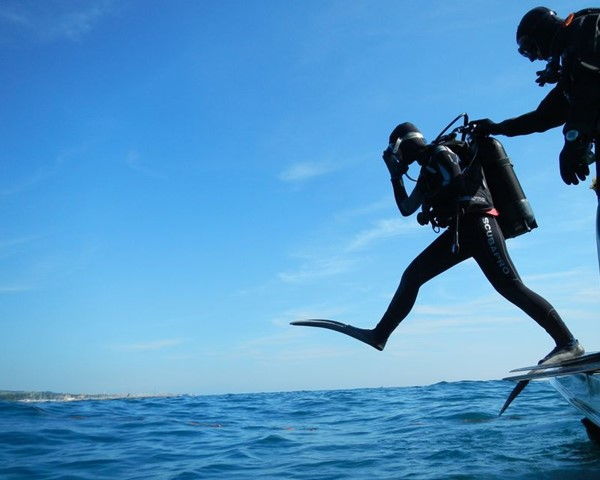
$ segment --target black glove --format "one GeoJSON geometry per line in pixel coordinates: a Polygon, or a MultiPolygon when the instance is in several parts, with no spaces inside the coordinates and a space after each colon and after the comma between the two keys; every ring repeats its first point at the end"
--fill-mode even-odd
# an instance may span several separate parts
{"type": "Polygon", "coordinates": [[[394,154],[391,146],[384,151],[382,156],[392,179],[399,178],[408,171],[408,167],[405,162],[403,162],[401,157],[398,153],[394,154]]]}
{"type": "Polygon", "coordinates": [[[469,125],[472,129],[472,132],[476,135],[486,136],[487,135],[494,135],[499,133],[498,128],[498,124],[494,122],[488,118],[476,120],[470,122],[469,125]]]}
{"type": "Polygon", "coordinates": [[[548,61],[546,68],[542,70],[536,72],[537,77],[536,82],[540,87],[544,86],[546,84],[553,84],[558,82],[560,78],[560,64],[559,59],[548,61]]]}
{"type": "Polygon", "coordinates": [[[590,172],[588,164],[593,160],[593,155],[591,151],[590,144],[584,141],[578,140],[570,141],[566,140],[559,157],[560,171],[561,177],[566,184],[571,185],[577,185],[579,180],[584,181],[590,172]]]}

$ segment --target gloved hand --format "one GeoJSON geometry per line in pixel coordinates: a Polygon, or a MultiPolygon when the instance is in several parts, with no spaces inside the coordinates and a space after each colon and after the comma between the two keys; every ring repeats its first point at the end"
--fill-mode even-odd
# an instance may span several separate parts
{"type": "Polygon", "coordinates": [[[560,171],[561,177],[566,184],[571,185],[577,185],[579,180],[584,181],[590,172],[588,164],[593,161],[593,155],[591,151],[590,144],[584,141],[578,140],[570,141],[566,140],[563,148],[561,151],[559,158],[560,171]]]}
{"type": "Polygon", "coordinates": [[[541,87],[547,84],[553,84],[558,82],[560,78],[560,64],[558,59],[547,62],[546,69],[535,72],[537,76],[536,83],[541,87]]]}
{"type": "Polygon", "coordinates": [[[389,146],[383,153],[382,157],[389,171],[391,178],[399,178],[408,171],[408,167],[405,162],[403,162],[400,154],[398,153],[394,154],[391,146],[389,146]]]}
{"type": "Polygon", "coordinates": [[[472,128],[472,132],[476,135],[482,135],[482,136],[498,134],[498,124],[487,118],[482,119],[476,120],[469,122],[469,124],[472,128]]]}

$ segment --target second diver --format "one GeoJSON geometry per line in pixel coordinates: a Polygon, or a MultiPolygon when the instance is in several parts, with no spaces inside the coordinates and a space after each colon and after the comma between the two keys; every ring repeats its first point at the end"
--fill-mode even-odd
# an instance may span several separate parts
{"type": "Polygon", "coordinates": [[[307,320],[292,322],[293,325],[312,326],[335,330],[355,338],[381,351],[392,333],[410,312],[416,300],[420,287],[441,273],[469,258],[475,260],[490,283],[502,296],[518,307],[534,320],[553,338],[556,347],[538,363],[556,363],[581,355],[585,352],[551,304],[524,284],[507,251],[504,234],[498,223],[498,212],[494,206],[481,163],[477,155],[473,155],[465,142],[456,141],[427,144],[422,133],[411,122],[397,125],[390,135],[388,148],[383,152],[383,158],[390,173],[396,203],[403,216],[410,216],[422,207],[416,219],[422,224],[430,223],[444,231],[409,264],[403,274],[399,285],[385,313],[374,329],[364,329],[329,320],[307,320]],[[420,165],[420,173],[414,189],[408,195],[402,178],[414,160],[420,165]]]}

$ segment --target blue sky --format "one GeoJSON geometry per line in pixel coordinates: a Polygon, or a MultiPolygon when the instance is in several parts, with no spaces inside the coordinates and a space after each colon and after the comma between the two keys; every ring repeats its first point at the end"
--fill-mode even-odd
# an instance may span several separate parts
{"type": "MultiPolygon", "coordinates": [[[[375,325],[384,311],[405,267],[436,235],[396,211],[386,168],[379,156],[397,122],[414,121],[431,140],[458,112],[499,120],[533,109],[548,90],[533,83],[538,65],[518,56],[513,33],[522,14],[539,2],[466,1],[260,1],[4,0],[0,5],[1,104],[0,209],[0,389],[83,392],[210,393],[416,385],[448,380],[501,378],[511,368],[534,363],[554,345],[543,330],[493,290],[471,260],[425,285],[414,309],[381,352],[332,332],[288,326],[289,321],[312,317],[329,318],[366,327],[375,325]]],[[[600,349],[598,275],[593,224],[596,200],[588,185],[565,186],[558,175],[557,157],[562,141],[559,130],[503,141],[538,218],[538,230],[508,242],[512,258],[527,284],[550,301],[589,351],[600,349]]],[[[562,15],[589,5],[578,1],[556,1],[552,6],[562,15]]]]}

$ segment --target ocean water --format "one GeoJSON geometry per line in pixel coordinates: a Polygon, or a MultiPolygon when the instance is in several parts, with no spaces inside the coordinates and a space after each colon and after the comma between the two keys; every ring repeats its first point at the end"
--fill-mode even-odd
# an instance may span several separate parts
{"type": "Polygon", "coordinates": [[[513,384],[509,381],[440,383],[421,387],[195,396],[119,398],[0,392],[0,479],[70,479],[228,479],[384,480],[389,479],[600,479],[600,447],[589,440],[580,421],[580,415],[545,382],[532,382],[501,418],[497,414],[513,384]]]}

